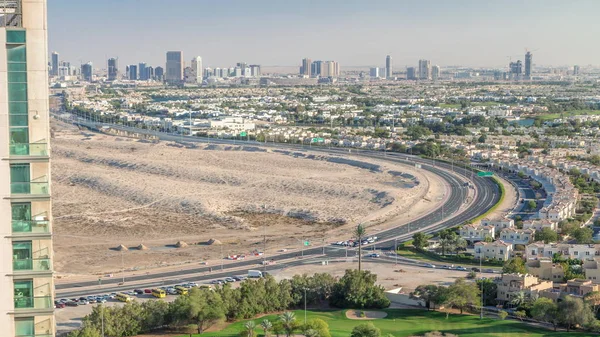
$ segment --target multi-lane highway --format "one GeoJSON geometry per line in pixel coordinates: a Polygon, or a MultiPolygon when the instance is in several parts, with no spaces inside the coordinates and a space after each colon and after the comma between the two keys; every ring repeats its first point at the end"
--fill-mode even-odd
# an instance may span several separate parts
{"type": "MultiPolygon", "coordinates": [[[[384,153],[372,151],[364,151],[349,153],[347,149],[330,149],[322,147],[312,147],[310,151],[318,151],[338,155],[365,156],[386,161],[411,165],[420,164],[421,168],[442,178],[449,187],[448,196],[442,206],[423,216],[407,223],[378,233],[369,233],[378,236],[379,240],[376,244],[378,249],[392,249],[394,241],[401,242],[408,240],[414,232],[422,232],[431,233],[460,224],[484,213],[500,200],[500,191],[493,179],[474,176],[470,170],[451,164],[398,153],[384,153]],[[467,204],[466,200],[470,188],[477,194],[474,202],[467,204]],[[469,187],[465,182],[471,182],[469,187]]],[[[127,277],[127,283],[135,283],[135,287],[150,287],[162,284],[160,280],[167,279],[177,283],[226,277],[235,274],[243,274],[249,269],[258,269],[257,261],[244,260],[224,265],[222,271],[214,271],[206,266],[179,271],[161,272],[145,275],[127,277]]],[[[84,295],[89,293],[85,288],[99,285],[95,281],[56,284],[57,297],[68,297],[84,295]]],[[[232,144],[232,140],[218,140],[158,133],[121,126],[110,125],[125,130],[151,133],[163,140],[192,142],[232,144]]],[[[306,260],[297,259],[297,252],[287,252],[267,257],[277,262],[278,268],[294,266],[307,263],[306,260]]],[[[272,143],[242,142],[236,141],[237,145],[264,146],[287,149],[297,151],[308,150],[308,148],[286,144],[272,143]]],[[[103,292],[116,291],[128,289],[126,285],[119,285],[121,278],[103,279],[103,292]]],[[[324,250],[327,258],[331,259],[344,258],[348,252],[345,248],[328,247],[324,250]]],[[[323,246],[304,249],[304,255],[323,255],[323,246]]],[[[75,123],[93,129],[99,128],[98,124],[80,120],[75,123]]]]}

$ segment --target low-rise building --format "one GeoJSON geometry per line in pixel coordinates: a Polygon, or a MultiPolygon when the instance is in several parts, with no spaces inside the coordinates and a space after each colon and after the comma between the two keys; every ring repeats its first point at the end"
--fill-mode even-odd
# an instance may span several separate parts
{"type": "Polygon", "coordinates": [[[534,229],[526,229],[508,228],[504,228],[500,233],[500,240],[513,245],[513,249],[515,244],[526,245],[534,241],[535,231],[534,229]]]}
{"type": "Polygon", "coordinates": [[[571,258],[569,259],[592,260],[600,255],[600,245],[592,244],[569,244],[553,243],[545,244],[542,242],[536,242],[526,246],[525,257],[527,259],[538,259],[543,257],[552,258],[556,254],[561,255],[563,259],[571,258]]]}
{"type": "Polygon", "coordinates": [[[514,227],[514,220],[509,218],[503,217],[505,218],[493,219],[484,219],[481,221],[481,225],[484,226],[493,226],[496,228],[496,232],[498,232],[505,228],[510,228],[514,227]]]}
{"type": "Polygon", "coordinates": [[[545,228],[548,228],[554,231],[557,231],[558,227],[557,221],[553,221],[549,219],[533,219],[531,220],[527,220],[523,221],[523,229],[532,229],[536,231],[540,231],[545,228]]]}
{"type": "Polygon", "coordinates": [[[477,242],[474,246],[474,255],[475,259],[488,259],[492,260],[505,261],[509,259],[511,255],[512,249],[512,245],[504,242],[502,240],[498,240],[493,242],[477,242]]]}
{"type": "Polygon", "coordinates": [[[495,226],[484,226],[477,224],[468,224],[461,227],[459,232],[461,237],[462,238],[471,243],[475,242],[484,241],[488,237],[494,240],[495,236],[495,226]]]}
{"type": "Polygon", "coordinates": [[[501,278],[497,282],[497,301],[501,304],[509,302],[516,293],[523,292],[528,295],[537,295],[540,291],[552,289],[553,285],[552,281],[541,280],[536,276],[528,274],[503,274],[501,278]]]}
{"type": "Polygon", "coordinates": [[[541,279],[548,280],[555,282],[562,282],[564,278],[564,271],[562,265],[553,263],[551,258],[543,258],[536,260],[531,260],[527,261],[527,269],[529,273],[541,279]]]}
{"type": "Polygon", "coordinates": [[[600,284],[600,263],[599,258],[593,258],[595,259],[584,261],[584,262],[582,266],[584,270],[586,278],[594,283],[600,284]]]}

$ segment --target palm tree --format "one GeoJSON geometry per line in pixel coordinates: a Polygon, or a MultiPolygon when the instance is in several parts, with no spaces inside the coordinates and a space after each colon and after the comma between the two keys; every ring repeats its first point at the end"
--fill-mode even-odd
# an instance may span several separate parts
{"type": "Polygon", "coordinates": [[[255,332],[254,330],[256,326],[256,325],[254,321],[249,321],[244,324],[244,330],[247,337],[254,337],[255,332]]]}
{"type": "Polygon", "coordinates": [[[279,318],[281,321],[283,325],[283,329],[284,329],[286,333],[286,337],[288,337],[292,334],[296,327],[296,321],[295,314],[292,312],[287,311],[280,315],[279,318]]]}
{"type": "Polygon", "coordinates": [[[260,324],[264,332],[265,337],[269,337],[270,335],[270,330],[271,330],[273,326],[271,322],[267,319],[264,319],[260,324]]]}
{"type": "Polygon", "coordinates": [[[518,307],[526,302],[527,298],[526,294],[522,291],[519,291],[513,295],[511,299],[510,304],[516,306],[514,307],[518,307]]]}
{"type": "Polygon", "coordinates": [[[359,259],[358,268],[359,272],[361,271],[362,255],[361,253],[362,239],[366,234],[366,232],[365,228],[362,224],[358,224],[357,228],[353,231],[354,236],[358,241],[358,255],[359,259]]]}

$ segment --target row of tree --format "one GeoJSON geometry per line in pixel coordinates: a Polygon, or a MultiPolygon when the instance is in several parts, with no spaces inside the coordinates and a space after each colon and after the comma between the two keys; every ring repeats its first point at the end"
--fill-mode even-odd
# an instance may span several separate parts
{"type": "Polygon", "coordinates": [[[338,279],[324,273],[311,276],[297,275],[291,279],[278,282],[271,276],[256,280],[247,280],[241,283],[239,287],[234,289],[228,283],[213,290],[194,288],[186,295],[180,296],[174,301],[170,303],[159,300],[140,303],[134,301],[123,306],[106,307],[101,305],[94,307],[92,313],[83,319],[83,328],[72,333],[69,337],[93,337],[103,329],[106,337],[134,336],[140,333],[169,326],[180,327],[192,324],[197,326],[198,334],[221,320],[232,321],[251,318],[263,313],[279,312],[294,308],[302,307],[306,301],[307,305],[318,304],[327,300],[331,306],[342,308],[356,308],[361,309],[376,308],[381,309],[389,306],[390,302],[385,296],[383,287],[376,285],[377,276],[368,271],[347,270],[344,276],[338,279]]]}

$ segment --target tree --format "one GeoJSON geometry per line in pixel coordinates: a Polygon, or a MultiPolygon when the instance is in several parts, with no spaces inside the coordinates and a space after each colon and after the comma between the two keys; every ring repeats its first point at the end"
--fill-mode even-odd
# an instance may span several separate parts
{"type": "Polygon", "coordinates": [[[442,230],[439,234],[440,239],[440,243],[442,250],[442,255],[445,255],[446,251],[447,250],[451,250],[452,245],[457,241],[458,236],[455,231],[449,228],[449,229],[442,230]]]}
{"type": "Polygon", "coordinates": [[[197,324],[198,332],[200,334],[206,329],[218,321],[225,318],[225,307],[220,295],[216,292],[204,289],[192,288],[187,295],[178,297],[173,303],[173,307],[177,308],[175,314],[179,319],[197,324]]]}
{"type": "Polygon", "coordinates": [[[585,326],[593,320],[593,314],[588,306],[584,303],[582,299],[573,297],[567,294],[563,299],[558,305],[558,315],[561,322],[567,327],[568,332],[572,326],[585,326]]]}
{"type": "Polygon", "coordinates": [[[532,200],[529,200],[527,204],[528,209],[531,210],[535,210],[537,208],[537,204],[536,201],[532,200]]]}
{"type": "Polygon", "coordinates": [[[430,237],[422,232],[418,232],[413,235],[413,246],[417,249],[422,249],[428,245],[428,240],[430,237]]]}
{"type": "Polygon", "coordinates": [[[362,239],[366,234],[366,230],[364,226],[362,224],[358,224],[355,230],[354,231],[354,236],[358,241],[358,270],[361,271],[362,255],[361,253],[362,239]]]}
{"type": "Polygon", "coordinates": [[[534,303],[531,312],[532,317],[540,321],[547,322],[552,324],[555,330],[557,325],[559,321],[558,312],[558,307],[556,303],[552,300],[547,298],[538,298],[534,303]]]}
{"type": "Polygon", "coordinates": [[[247,321],[244,325],[244,329],[241,333],[240,335],[244,337],[253,337],[256,335],[255,330],[256,325],[254,321],[250,320],[251,321],[247,321]]]}
{"type": "Polygon", "coordinates": [[[558,235],[555,231],[547,227],[542,229],[542,230],[535,233],[535,240],[538,241],[542,241],[546,244],[553,242],[556,242],[558,239],[558,235]]]}
{"type": "Polygon", "coordinates": [[[414,291],[410,293],[410,298],[415,299],[420,299],[424,301],[426,306],[428,310],[431,309],[435,309],[436,300],[439,296],[441,291],[445,290],[445,288],[434,285],[419,285],[414,291]]]}
{"type": "Polygon", "coordinates": [[[525,303],[527,299],[527,298],[526,294],[522,291],[521,291],[514,293],[511,297],[511,299],[510,304],[514,306],[514,307],[518,307],[525,303]]]}
{"type": "Polygon", "coordinates": [[[591,292],[586,294],[583,299],[586,304],[588,304],[595,314],[597,315],[598,311],[600,308],[600,292],[598,291],[593,291],[591,292]]]}
{"type": "Polygon", "coordinates": [[[262,329],[263,329],[265,337],[269,337],[270,336],[270,332],[273,327],[272,323],[267,319],[264,319],[260,324],[262,329]]]}
{"type": "MultiPolygon", "coordinates": [[[[470,305],[479,303],[479,299],[480,291],[476,284],[472,283],[468,283],[462,278],[458,278],[453,284],[448,287],[448,292],[445,303],[449,307],[455,307],[460,309],[460,313],[462,314],[464,309],[470,305]]],[[[448,318],[449,312],[447,312],[446,318],[448,318]]]]}
{"type": "Polygon", "coordinates": [[[101,332],[99,331],[94,327],[88,326],[84,326],[82,329],[76,330],[69,333],[67,337],[104,337],[102,336],[101,336],[101,332]]]}
{"type": "Polygon", "coordinates": [[[524,317],[525,319],[527,315],[525,311],[524,310],[514,311],[514,316],[520,320],[521,321],[523,321],[524,317]]]}
{"type": "Polygon", "coordinates": [[[390,303],[389,299],[385,296],[383,287],[375,284],[377,280],[377,275],[367,271],[352,270],[348,269],[345,274],[335,285],[332,293],[330,297],[330,305],[342,308],[357,308],[361,309],[368,308],[375,308],[379,309],[389,307],[390,303]]]}
{"type": "Polygon", "coordinates": [[[593,241],[593,230],[589,228],[585,227],[581,228],[578,228],[574,230],[571,234],[577,242],[579,244],[583,244],[592,243],[593,241]]]}
{"type": "Polygon", "coordinates": [[[295,315],[293,312],[285,311],[287,312],[285,312],[279,316],[279,320],[281,321],[283,329],[286,333],[286,337],[290,337],[297,328],[298,326],[295,315]]]}
{"type": "Polygon", "coordinates": [[[488,278],[483,278],[476,281],[477,286],[481,290],[483,287],[483,297],[484,305],[488,306],[496,305],[497,291],[497,285],[492,279],[488,278]]]}
{"type": "Polygon", "coordinates": [[[376,327],[371,323],[364,323],[354,327],[351,333],[350,337],[380,337],[381,333],[380,334],[380,329],[376,327]]]}
{"type": "Polygon", "coordinates": [[[500,311],[499,311],[498,315],[501,320],[505,320],[508,316],[508,313],[506,311],[502,310],[500,311]]]}
{"type": "Polygon", "coordinates": [[[525,274],[527,273],[527,269],[523,259],[519,257],[513,257],[515,258],[511,258],[504,263],[502,271],[504,273],[514,273],[525,274]]]}
{"type": "Polygon", "coordinates": [[[313,336],[320,337],[331,337],[328,324],[323,320],[318,318],[316,318],[308,321],[303,330],[305,331],[305,335],[308,337],[308,331],[311,330],[314,332],[313,336]]]}

